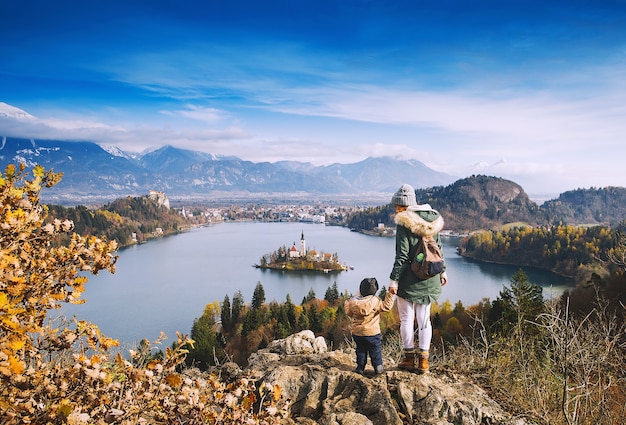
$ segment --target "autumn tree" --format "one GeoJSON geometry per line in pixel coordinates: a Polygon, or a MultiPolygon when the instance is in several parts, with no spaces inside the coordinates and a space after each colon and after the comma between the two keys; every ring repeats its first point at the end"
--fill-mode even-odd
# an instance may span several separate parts
{"type": "Polygon", "coordinates": [[[58,310],[63,303],[79,304],[85,302],[81,298],[87,279],[85,273],[97,274],[101,269],[114,272],[116,243],[105,241],[93,236],[84,238],[73,232],[73,222],[56,220],[44,224],[47,214],[47,207],[40,204],[39,197],[42,189],[52,187],[60,181],[61,175],[38,166],[33,169],[31,179],[23,165],[19,166],[9,165],[0,177],[0,378],[3,384],[0,394],[0,413],[17,408],[11,406],[24,388],[36,388],[38,380],[42,379],[41,369],[46,367],[46,357],[66,348],[76,341],[84,338],[86,344],[93,350],[107,349],[112,346],[117,345],[117,341],[104,337],[95,325],[84,322],[77,322],[75,327],[54,327],[49,324],[48,313],[52,310],[58,310]],[[71,233],[65,246],[54,246],[52,242],[64,233],[71,233]]]}
{"type": "MultiPolygon", "coordinates": [[[[167,336],[163,334],[153,343],[143,339],[137,350],[129,350],[129,359],[107,350],[118,342],[102,335],[97,326],[74,318],[70,320],[52,317],[49,313],[60,308],[63,303],[83,303],[81,297],[87,278],[83,275],[104,270],[114,271],[116,244],[94,236],[84,237],[73,232],[73,221],[48,217],[47,207],[39,204],[40,190],[56,185],[61,176],[38,166],[33,169],[31,179],[23,166],[17,167],[10,165],[0,176],[0,415],[3,425],[40,424],[129,424],[148,423],[158,425],[177,423],[236,423],[258,423],[283,424],[284,412],[279,388],[257,388],[253,380],[243,379],[225,384],[212,375],[204,382],[183,378],[180,368],[193,341],[178,333],[177,341],[163,352],[154,352],[167,336]],[[180,397],[191,393],[194,397],[180,397]]],[[[219,313],[213,312],[208,315],[215,320],[219,313]]]]}

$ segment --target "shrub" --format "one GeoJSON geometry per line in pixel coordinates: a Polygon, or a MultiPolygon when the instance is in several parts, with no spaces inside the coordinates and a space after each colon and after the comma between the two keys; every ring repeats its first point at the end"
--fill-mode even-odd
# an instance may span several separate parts
{"type": "MultiPolygon", "coordinates": [[[[51,310],[59,309],[62,303],[82,303],[81,297],[87,278],[82,274],[108,270],[113,273],[116,260],[116,244],[93,236],[82,237],[72,232],[72,221],[53,220],[46,223],[47,208],[39,203],[40,190],[59,183],[61,176],[38,166],[33,169],[33,178],[29,179],[25,167],[9,165],[0,177],[0,378],[0,415],[5,425],[29,423],[40,424],[126,424],[213,423],[218,424],[255,422],[269,424],[278,423],[286,414],[280,388],[261,385],[258,389],[255,382],[244,377],[228,384],[221,382],[215,375],[197,374],[182,367],[189,345],[193,346],[193,341],[179,334],[176,343],[161,356],[154,355],[151,344],[144,342],[140,351],[130,351],[130,360],[109,351],[119,343],[103,335],[95,324],[75,319],[50,320],[48,315],[51,310]],[[52,243],[65,233],[72,233],[64,246],[56,246],[52,243]]],[[[156,343],[165,339],[164,334],[156,343]]]]}

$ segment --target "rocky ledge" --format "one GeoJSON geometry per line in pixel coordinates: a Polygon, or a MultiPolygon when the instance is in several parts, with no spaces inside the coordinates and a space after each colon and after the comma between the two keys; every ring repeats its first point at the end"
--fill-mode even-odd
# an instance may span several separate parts
{"type": "Polygon", "coordinates": [[[243,370],[233,363],[228,363],[220,367],[220,375],[227,380],[246,376],[256,380],[259,385],[266,384],[281,386],[283,396],[290,401],[290,417],[284,424],[315,425],[385,425],[420,424],[424,425],[479,424],[526,425],[525,419],[507,413],[479,387],[460,378],[436,371],[422,375],[396,369],[390,364],[385,364],[386,372],[375,376],[371,370],[363,376],[353,372],[355,366],[354,353],[339,351],[328,351],[323,337],[315,338],[311,331],[304,331],[282,340],[275,341],[266,348],[255,353],[250,357],[248,366],[243,370]]]}

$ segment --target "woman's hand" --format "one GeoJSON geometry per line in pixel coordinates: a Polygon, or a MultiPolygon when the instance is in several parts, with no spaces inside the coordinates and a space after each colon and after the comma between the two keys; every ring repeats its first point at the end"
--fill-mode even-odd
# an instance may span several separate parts
{"type": "Polygon", "coordinates": [[[390,279],[389,287],[388,290],[391,294],[396,295],[397,293],[398,286],[398,282],[390,279]]]}

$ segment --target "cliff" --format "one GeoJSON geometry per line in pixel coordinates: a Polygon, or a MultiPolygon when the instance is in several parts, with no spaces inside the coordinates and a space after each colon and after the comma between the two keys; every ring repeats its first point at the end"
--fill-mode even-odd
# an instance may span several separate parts
{"type": "Polygon", "coordinates": [[[288,408],[289,417],[282,423],[308,425],[392,425],[412,424],[435,425],[460,424],[484,424],[523,425],[527,422],[506,412],[479,387],[457,376],[435,369],[428,374],[422,375],[396,369],[389,359],[385,361],[385,372],[375,377],[369,364],[365,377],[354,372],[354,351],[328,351],[324,339],[320,337],[316,339],[311,331],[304,331],[284,339],[275,341],[266,348],[252,355],[246,368],[241,370],[235,363],[228,363],[218,368],[222,381],[231,382],[244,376],[255,381],[258,387],[264,385],[279,386],[283,397],[289,401],[288,408]]]}

